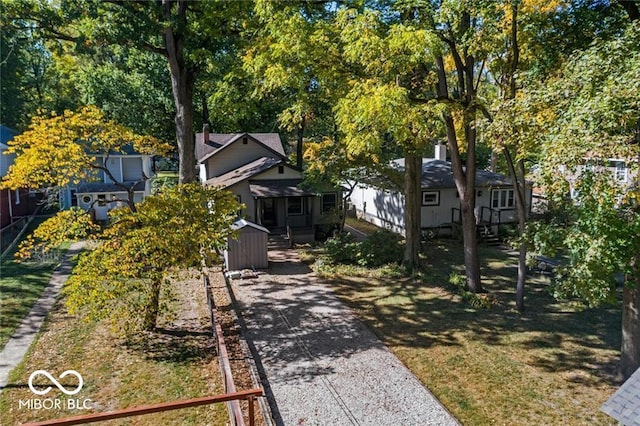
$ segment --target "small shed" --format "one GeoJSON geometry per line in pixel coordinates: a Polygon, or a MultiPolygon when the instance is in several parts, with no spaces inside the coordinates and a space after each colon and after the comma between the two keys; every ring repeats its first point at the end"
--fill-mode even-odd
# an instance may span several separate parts
{"type": "Polygon", "coordinates": [[[238,230],[238,234],[237,239],[228,239],[227,248],[224,253],[226,269],[230,271],[246,269],[264,269],[268,268],[268,237],[269,231],[262,226],[244,219],[238,219],[232,226],[233,230],[238,230]]]}

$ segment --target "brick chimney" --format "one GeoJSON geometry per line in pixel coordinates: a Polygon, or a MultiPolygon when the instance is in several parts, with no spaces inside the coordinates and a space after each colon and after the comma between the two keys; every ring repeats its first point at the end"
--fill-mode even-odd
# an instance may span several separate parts
{"type": "Polygon", "coordinates": [[[209,134],[210,136],[209,130],[209,126],[206,122],[204,125],[203,123],[203,143],[206,144],[209,142],[209,134]]]}
{"type": "Polygon", "coordinates": [[[446,161],[447,159],[447,146],[444,144],[437,143],[435,146],[434,160],[439,160],[446,161]]]}

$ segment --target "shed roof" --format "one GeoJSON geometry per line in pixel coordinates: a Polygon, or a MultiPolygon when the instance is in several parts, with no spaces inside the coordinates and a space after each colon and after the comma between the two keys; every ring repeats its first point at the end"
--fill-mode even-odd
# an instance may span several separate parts
{"type": "Polygon", "coordinates": [[[614,394],[614,395],[601,406],[601,410],[625,426],[640,425],[640,367],[631,376],[614,394]]]}
{"type": "Polygon", "coordinates": [[[250,227],[257,230],[262,231],[260,232],[270,233],[270,231],[266,228],[253,222],[249,221],[245,219],[238,219],[238,220],[234,222],[231,226],[232,230],[236,230],[241,229],[246,227],[250,227]]]}

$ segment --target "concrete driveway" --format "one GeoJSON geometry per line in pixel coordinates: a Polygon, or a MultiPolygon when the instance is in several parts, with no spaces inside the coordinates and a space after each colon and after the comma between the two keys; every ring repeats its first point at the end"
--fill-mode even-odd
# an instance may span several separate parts
{"type": "Polygon", "coordinates": [[[259,354],[258,364],[264,375],[264,384],[276,425],[458,425],[457,421],[419,381],[355,315],[350,309],[340,302],[329,287],[322,283],[298,257],[295,251],[283,249],[269,251],[270,265],[269,271],[254,278],[234,280],[232,285],[247,325],[249,342],[259,354]]]}

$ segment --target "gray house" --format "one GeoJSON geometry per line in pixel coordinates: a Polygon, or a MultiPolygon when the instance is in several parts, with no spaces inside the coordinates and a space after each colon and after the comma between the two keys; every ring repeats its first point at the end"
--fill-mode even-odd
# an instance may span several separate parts
{"type": "Polygon", "coordinates": [[[206,125],[202,133],[196,134],[196,155],[200,169],[200,177],[204,185],[227,189],[235,194],[245,206],[239,216],[277,233],[285,231],[297,242],[313,240],[320,233],[338,223],[340,218],[340,189],[325,191],[304,187],[302,171],[296,167],[288,163],[280,137],[275,133],[251,133],[217,134],[209,133],[206,125]]]}
{"type": "MultiPolygon", "coordinates": [[[[461,220],[460,202],[450,162],[446,161],[446,148],[440,144],[436,149],[436,158],[424,158],[422,164],[421,193],[421,226],[423,230],[432,230],[440,234],[449,233],[461,220]]],[[[501,174],[478,169],[476,176],[476,216],[477,224],[497,233],[500,225],[517,222],[516,201],[510,178],[501,174]]],[[[385,187],[376,182],[367,182],[357,185],[351,196],[351,203],[358,216],[381,227],[387,228],[404,235],[405,218],[404,205],[404,196],[400,190],[385,187]]],[[[532,192],[529,186],[526,196],[527,208],[530,209],[532,192]]],[[[404,168],[404,163],[401,159],[393,162],[400,171],[404,168]]]]}

